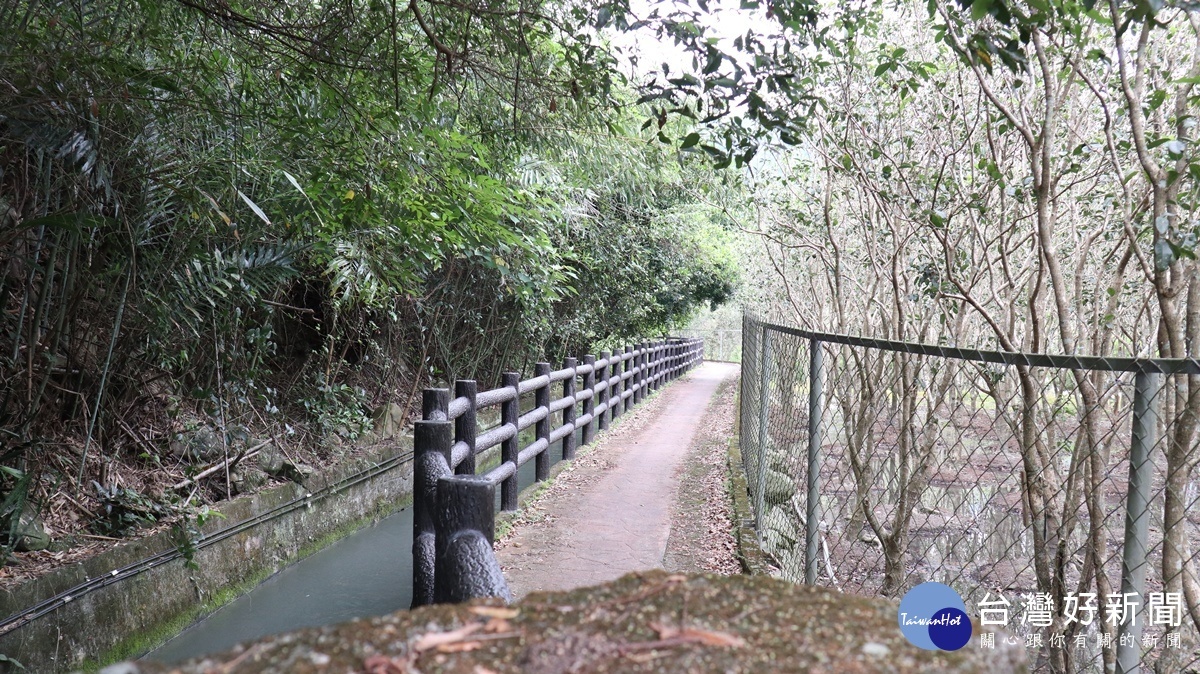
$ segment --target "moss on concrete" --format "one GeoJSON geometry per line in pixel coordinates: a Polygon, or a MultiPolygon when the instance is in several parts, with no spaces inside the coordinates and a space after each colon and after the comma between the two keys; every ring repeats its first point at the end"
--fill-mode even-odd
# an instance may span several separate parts
{"type": "MultiPolygon", "coordinates": [[[[151,629],[124,637],[112,648],[97,658],[87,660],[79,665],[80,671],[93,672],[109,664],[140,657],[164,644],[195,623],[249,592],[278,571],[270,568],[263,568],[254,572],[243,580],[214,592],[201,604],[155,626],[151,629]]],[[[349,535],[411,505],[413,499],[409,496],[403,499],[378,503],[374,509],[359,519],[346,523],[302,546],[289,564],[294,564],[326,548],[349,535]]]]}
{"type": "MultiPolygon", "coordinates": [[[[250,589],[274,572],[322,548],[384,514],[403,507],[411,500],[411,469],[402,464],[356,484],[343,486],[312,504],[272,518],[199,550],[194,557],[199,568],[189,568],[179,558],[117,582],[74,597],[55,611],[0,634],[0,652],[21,662],[31,671],[60,672],[85,664],[89,668],[150,649],[201,617],[250,589]]],[[[99,578],[173,547],[169,532],[122,544],[78,565],[61,569],[0,595],[0,606],[11,615],[89,579],[99,578]]],[[[343,481],[396,456],[405,456],[409,447],[400,439],[347,463],[329,468],[313,476],[306,487],[289,483],[219,505],[226,519],[205,524],[206,534],[244,520],[319,491],[341,485],[343,481]]],[[[0,672],[7,671],[5,663],[0,663],[0,672]]]]}
{"type": "Polygon", "coordinates": [[[754,524],[755,519],[749,496],[748,484],[740,451],[740,437],[736,434],[738,427],[735,421],[735,435],[729,441],[727,458],[728,473],[728,492],[732,506],[732,516],[738,557],[745,573],[755,575],[769,573],[771,567],[769,559],[759,545],[754,524]]]}

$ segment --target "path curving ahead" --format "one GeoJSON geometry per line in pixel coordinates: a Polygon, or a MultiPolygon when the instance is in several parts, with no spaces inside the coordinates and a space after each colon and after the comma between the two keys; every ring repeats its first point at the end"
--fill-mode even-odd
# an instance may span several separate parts
{"type": "Polygon", "coordinates": [[[661,391],[657,397],[622,418],[617,426],[598,436],[596,446],[557,480],[552,493],[531,506],[537,511],[527,524],[518,525],[513,534],[497,547],[497,556],[516,599],[533,591],[569,589],[613,580],[629,572],[662,567],[671,528],[671,514],[685,457],[709,403],[722,381],[737,376],[737,364],[707,362],[661,391]]]}

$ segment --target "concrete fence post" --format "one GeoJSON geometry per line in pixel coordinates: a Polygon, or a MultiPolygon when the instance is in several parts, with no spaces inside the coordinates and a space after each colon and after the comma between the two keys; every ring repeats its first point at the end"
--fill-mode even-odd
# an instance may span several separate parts
{"type": "Polygon", "coordinates": [[[447,476],[440,479],[436,485],[439,502],[436,517],[436,559],[439,571],[435,579],[434,601],[438,603],[456,603],[479,597],[499,597],[509,602],[513,599],[493,552],[494,536],[494,484],[483,476],[447,476]]]}
{"type": "MultiPolygon", "coordinates": [[[[547,440],[547,447],[535,458],[535,477],[537,481],[544,481],[549,477],[550,461],[550,452],[548,443],[550,430],[550,421],[548,412],[551,384],[548,382],[535,390],[535,407],[547,410],[546,416],[535,423],[535,435],[538,440],[547,440]]],[[[551,369],[549,362],[540,362],[535,364],[534,377],[549,376],[551,369]]]]}
{"type": "Polygon", "coordinates": [[[478,429],[477,422],[477,408],[476,401],[478,390],[476,380],[458,380],[455,384],[455,397],[462,397],[468,400],[467,410],[454,420],[455,428],[454,443],[463,442],[468,448],[468,454],[464,459],[455,469],[456,474],[474,474],[476,469],[476,441],[478,429]]]}
{"type": "MultiPolygon", "coordinates": [[[[514,432],[519,421],[519,396],[518,391],[520,379],[520,374],[513,372],[506,372],[501,374],[501,387],[506,388],[512,388],[515,394],[511,400],[506,401],[501,404],[501,424],[513,426],[514,431],[511,437],[503,441],[501,445],[501,462],[511,462],[515,467],[518,461],[519,445],[518,432],[514,432]]],[[[504,511],[513,511],[517,509],[519,488],[517,470],[512,475],[501,482],[501,506],[504,511]]]]}
{"type": "MultiPolygon", "coordinates": [[[[576,442],[576,431],[574,427],[577,407],[574,402],[564,407],[562,421],[564,425],[569,425],[572,429],[570,433],[563,438],[562,445],[562,457],[565,461],[575,458],[576,442]]],[[[566,357],[564,361],[563,369],[569,369],[573,372],[563,381],[563,398],[574,398],[576,391],[576,375],[574,371],[577,365],[577,360],[573,357],[566,357]]]]}
{"type": "Polygon", "coordinates": [[[449,394],[449,390],[444,388],[428,388],[423,390],[422,395],[422,419],[427,420],[431,420],[444,421],[448,419],[449,394]]]}
{"type": "Polygon", "coordinates": [[[435,519],[437,507],[437,485],[439,479],[450,474],[451,425],[448,421],[421,420],[414,423],[414,484],[413,507],[414,527],[413,550],[413,607],[431,604],[434,600],[436,550],[435,519]]]}
{"type": "Polygon", "coordinates": [[[599,374],[597,378],[597,385],[603,384],[604,388],[600,394],[600,398],[598,407],[603,407],[599,414],[597,427],[600,432],[608,429],[609,409],[611,398],[611,385],[609,381],[610,375],[613,369],[609,362],[611,359],[611,352],[602,350],[600,358],[606,364],[599,369],[599,374]]]}
{"type": "Polygon", "coordinates": [[[595,433],[595,420],[594,416],[596,399],[595,390],[595,365],[596,359],[594,355],[589,354],[584,357],[584,364],[592,367],[584,376],[583,389],[592,395],[585,399],[583,413],[588,420],[583,429],[582,445],[588,445],[593,442],[595,433]]]}

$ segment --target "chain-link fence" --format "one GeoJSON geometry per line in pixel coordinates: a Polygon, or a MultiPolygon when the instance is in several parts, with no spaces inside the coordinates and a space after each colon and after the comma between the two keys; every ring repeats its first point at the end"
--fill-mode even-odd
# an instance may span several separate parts
{"type": "Polygon", "coordinates": [[[834,586],[848,592],[899,597],[918,583],[937,580],[956,588],[973,614],[1025,644],[1035,671],[1072,672],[1197,671],[1200,592],[1194,548],[1200,536],[1196,466],[1200,392],[1200,362],[1193,360],[1070,357],[988,352],[820,334],[765,323],[746,316],[742,335],[741,448],[762,546],[788,580],[834,586]]]}

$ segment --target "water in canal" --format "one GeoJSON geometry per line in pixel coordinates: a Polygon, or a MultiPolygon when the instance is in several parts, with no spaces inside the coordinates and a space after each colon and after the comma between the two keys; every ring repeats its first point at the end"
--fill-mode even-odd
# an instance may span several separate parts
{"type": "MultiPolygon", "coordinates": [[[[149,660],[172,663],[227,650],[238,643],[300,628],[333,624],[357,618],[382,615],[410,607],[412,593],[412,509],[407,507],[276,573],[250,592],[220,609],[145,656],[149,660]]],[[[518,478],[521,490],[534,483],[535,462],[531,460],[521,467],[518,478]]],[[[549,448],[552,464],[561,460],[561,442],[549,448]]]]}

